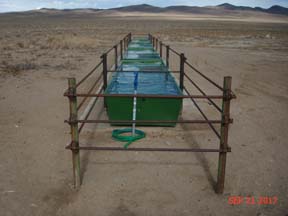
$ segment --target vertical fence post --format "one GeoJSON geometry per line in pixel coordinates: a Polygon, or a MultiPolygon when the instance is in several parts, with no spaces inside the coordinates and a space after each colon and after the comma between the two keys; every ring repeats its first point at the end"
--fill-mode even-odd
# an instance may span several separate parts
{"type": "Polygon", "coordinates": [[[227,151],[228,147],[228,133],[230,114],[230,110],[231,90],[232,78],[230,77],[224,77],[224,81],[223,88],[224,88],[222,106],[222,118],[221,129],[220,146],[220,150],[224,151],[219,153],[218,168],[218,172],[216,189],[216,193],[221,194],[223,193],[224,189],[225,175],[227,151]]]}
{"type": "Polygon", "coordinates": [[[160,56],[162,59],[162,41],[160,41],[160,56]]]}
{"type": "Polygon", "coordinates": [[[148,37],[149,40],[152,44],[152,37],[150,33],[149,32],[148,37]]]}
{"type": "Polygon", "coordinates": [[[103,87],[105,91],[107,87],[107,53],[105,53],[101,56],[103,63],[102,61],[103,67],[103,72],[102,70],[103,74],[103,87]]]}
{"type": "Polygon", "coordinates": [[[180,78],[179,80],[180,84],[179,88],[180,86],[181,91],[183,91],[184,87],[184,66],[186,59],[184,54],[182,52],[180,55],[180,78]]]}
{"type": "Polygon", "coordinates": [[[121,40],[120,43],[120,57],[122,61],[123,58],[123,40],[121,40]]]}
{"type": "Polygon", "coordinates": [[[115,54],[115,64],[114,62],[115,66],[115,71],[117,69],[118,65],[118,52],[117,45],[114,46],[115,54]]]}
{"type": "Polygon", "coordinates": [[[156,38],[152,37],[152,43],[154,49],[155,47],[155,39],[156,38]]]}
{"type": "Polygon", "coordinates": [[[74,186],[76,189],[80,187],[81,183],[80,170],[80,159],[79,144],[79,140],[78,123],[74,121],[76,121],[78,117],[77,116],[77,107],[76,86],[76,79],[74,78],[70,78],[68,79],[69,93],[69,97],[70,117],[70,121],[71,133],[72,144],[71,145],[72,149],[72,153],[73,173],[73,180],[74,186]]]}
{"type": "Polygon", "coordinates": [[[166,47],[166,65],[168,69],[169,67],[169,53],[170,47],[168,44],[166,47]]]}
{"type": "MultiPolygon", "coordinates": [[[[102,61],[103,67],[103,91],[105,91],[107,87],[107,75],[108,71],[107,64],[107,53],[105,53],[101,56],[103,63],[102,61]]],[[[104,96],[104,108],[108,108],[107,107],[106,101],[104,96]]]]}
{"type": "Polygon", "coordinates": [[[158,38],[156,38],[156,51],[158,51],[158,38]]]}

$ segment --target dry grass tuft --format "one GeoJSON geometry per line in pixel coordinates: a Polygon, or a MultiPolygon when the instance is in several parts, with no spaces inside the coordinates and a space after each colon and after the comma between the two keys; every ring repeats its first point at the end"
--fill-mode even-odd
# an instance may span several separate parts
{"type": "Polygon", "coordinates": [[[46,41],[45,45],[42,45],[41,48],[44,49],[85,49],[96,48],[99,44],[99,40],[98,40],[95,38],[88,37],[86,36],[68,35],[64,35],[62,36],[49,36],[46,40],[46,41]]]}
{"type": "Polygon", "coordinates": [[[26,60],[25,62],[17,64],[9,64],[8,62],[4,61],[3,60],[0,66],[0,70],[6,74],[10,74],[14,76],[16,76],[20,74],[23,71],[31,70],[36,69],[36,65],[33,63],[26,60]]]}

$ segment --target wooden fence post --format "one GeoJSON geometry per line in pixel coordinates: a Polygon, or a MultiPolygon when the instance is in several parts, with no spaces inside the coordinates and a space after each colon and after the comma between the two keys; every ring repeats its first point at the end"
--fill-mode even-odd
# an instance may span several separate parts
{"type": "Polygon", "coordinates": [[[123,47],[125,53],[126,50],[126,37],[124,37],[123,42],[123,47]]]}
{"type": "Polygon", "coordinates": [[[123,40],[121,40],[120,43],[120,57],[122,61],[123,58],[123,40]]]}
{"type": "Polygon", "coordinates": [[[156,51],[158,51],[158,38],[156,38],[156,51]]]}
{"type": "Polygon", "coordinates": [[[166,65],[168,69],[169,67],[169,53],[170,47],[168,44],[166,47],[166,65]]]}
{"type": "Polygon", "coordinates": [[[117,45],[114,46],[115,54],[115,64],[114,62],[115,66],[115,71],[117,69],[118,65],[118,52],[117,45]]]}
{"type": "Polygon", "coordinates": [[[182,52],[180,55],[180,78],[179,80],[180,84],[179,86],[181,90],[182,92],[184,88],[184,66],[186,59],[184,54],[182,52]]]}
{"type": "Polygon", "coordinates": [[[74,78],[69,78],[68,80],[69,92],[69,96],[70,118],[71,124],[70,122],[71,132],[71,137],[72,143],[71,145],[72,149],[72,153],[73,173],[73,178],[74,186],[75,188],[79,188],[81,184],[80,169],[80,157],[79,144],[79,140],[78,123],[74,121],[76,121],[78,117],[77,114],[77,107],[76,86],[76,79],[74,78]]]}
{"type": "Polygon", "coordinates": [[[160,41],[160,56],[162,59],[162,41],[160,41]]]}
{"type": "Polygon", "coordinates": [[[102,70],[103,76],[103,85],[104,91],[106,90],[107,86],[107,54],[105,53],[101,56],[103,63],[102,62],[103,66],[103,72],[102,70]]]}
{"type": "Polygon", "coordinates": [[[228,133],[230,114],[230,108],[231,92],[231,88],[232,78],[230,77],[224,77],[224,81],[223,88],[224,88],[222,106],[222,118],[221,129],[220,146],[220,150],[222,150],[223,151],[219,153],[218,168],[218,172],[216,189],[216,193],[221,194],[222,194],[224,190],[225,174],[226,165],[226,161],[228,146],[228,133]]]}

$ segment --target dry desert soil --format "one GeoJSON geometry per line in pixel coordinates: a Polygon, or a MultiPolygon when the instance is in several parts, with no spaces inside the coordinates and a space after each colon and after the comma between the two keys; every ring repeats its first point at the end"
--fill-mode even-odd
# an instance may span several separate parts
{"type": "MultiPolygon", "coordinates": [[[[1,14],[0,19],[0,183],[0,216],[64,215],[75,216],[82,215],[113,216],[170,215],[185,216],[196,215],[283,216],[288,215],[288,152],[287,148],[288,132],[288,20],[268,22],[242,21],[237,20],[189,19],[157,17],[130,17],[58,16],[1,14]],[[184,53],[192,64],[222,86],[224,76],[232,76],[232,88],[238,98],[231,103],[231,115],[235,122],[230,126],[229,143],[233,152],[228,154],[225,190],[223,195],[215,194],[214,189],[217,173],[218,154],[214,153],[97,152],[81,152],[81,160],[83,183],[79,190],[73,190],[72,176],[71,152],[65,149],[65,145],[70,141],[69,125],[63,123],[69,112],[68,100],[62,95],[67,87],[67,77],[75,77],[79,80],[98,62],[101,54],[129,33],[152,33],[177,50],[184,53]],[[231,205],[228,201],[230,196],[253,197],[257,200],[261,197],[277,197],[277,203],[268,205],[242,203],[238,205],[231,205]]],[[[180,147],[210,148],[218,147],[219,141],[207,125],[183,125],[179,124],[174,128],[148,127],[140,128],[148,134],[146,138],[132,144],[133,146],[180,147]]],[[[85,126],[80,141],[94,145],[113,145],[119,146],[123,144],[111,139],[112,127],[106,124],[85,126]]],[[[192,71],[186,71],[208,94],[219,94],[218,90],[192,71]]],[[[201,119],[201,116],[191,102],[185,100],[182,119],[201,119]]],[[[207,101],[199,99],[199,104],[211,119],[218,119],[219,115],[207,101]]],[[[105,113],[101,101],[90,117],[100,115],[105,119],[105,113]]],[[[177,69],[176,57],[171,56],[172,68],[177,69]]],[[[199,93],[185,80],[187,87],[197,94],[199,93]]],[[[93,82],[88,80],[82,92],[93,82]]]]}

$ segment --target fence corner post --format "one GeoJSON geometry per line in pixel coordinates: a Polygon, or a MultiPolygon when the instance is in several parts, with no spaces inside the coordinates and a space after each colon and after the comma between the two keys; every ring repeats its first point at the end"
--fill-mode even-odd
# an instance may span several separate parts
{"type": "Polygon", "coordinates": [[[185,53],[181,53],[180,56],[180,73],[179,86],[181,90],[182,92],[184,88],[184,67],[186,59],[185,55],[183,54],[185,53]]]}
{"type": "Polygon", "coordinates": [[[223,93],[222,108],[222,117],[220,141],[220,150],[218,162],[218,174],[217,178],[216,193],[221,195],[224,191],[225,175],[226,166],[226,162],[228,146],[228,132],[230,116],[230,110],[231,90],[232,79],[229,75],[224,78],[223,90],[224,89],[223,93]]]}
{"type": "Polygon", "coordinates": [[[81,184],[80,167],[80,161],[79,140],[79,136],[77,118],[78,118],[77,113],[77,106],[76,85],[76,79],[74,78],[68,78],[69,94],[69,98],[70,116],[71,138],[72,142],[71,143],[73,170],[73,180],[75,189],[79,188],[81,184]]]}

